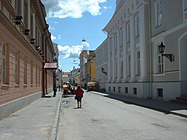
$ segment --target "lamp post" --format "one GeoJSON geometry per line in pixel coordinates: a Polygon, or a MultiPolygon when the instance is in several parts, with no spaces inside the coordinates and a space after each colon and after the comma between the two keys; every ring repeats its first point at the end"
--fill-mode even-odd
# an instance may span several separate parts
{"type": "Polygon", "coordinates": [[[164,54],[165,48],[165,46],[162,41],[161,44],[157,47],[159,47],[159,51],[161,55],[166,57],[167,58],[172,62],[174,61],[174,55],[172,54],[164,54]]]}
{"type": "Polygon", "coordinates": [[[106,74],[107,76],[107,73],[103,67],[101,69],[102,73],[106,74]]]}

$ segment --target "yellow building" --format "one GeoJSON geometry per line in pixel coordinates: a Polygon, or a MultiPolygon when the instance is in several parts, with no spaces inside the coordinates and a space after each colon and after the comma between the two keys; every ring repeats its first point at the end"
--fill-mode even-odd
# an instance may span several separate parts
{"type": "Polygon", "coordinates": [[[80,55],[80,74],[81,82],[81,86],[86,88],[87,81],[88,82],[92,81],[96,81],[96,64],[95,51],[91,50],[83,50],[80,55]]]}

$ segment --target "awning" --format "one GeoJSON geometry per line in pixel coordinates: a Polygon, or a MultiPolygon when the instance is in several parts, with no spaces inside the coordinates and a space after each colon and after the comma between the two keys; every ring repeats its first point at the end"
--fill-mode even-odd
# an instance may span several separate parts
{"type": "Polygon", "coordinates": [[[44,68],[47,69],[57,69],[57,63],[45,63],[44,68]]]}

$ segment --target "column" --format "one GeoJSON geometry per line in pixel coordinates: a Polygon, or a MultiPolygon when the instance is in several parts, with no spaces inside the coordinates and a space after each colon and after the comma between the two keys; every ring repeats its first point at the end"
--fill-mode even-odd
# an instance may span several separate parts
{"type": "Polygon", "coordinates": [[[36,27],[35,17],[35,13],[32,13],[32,15],[33,21],[32,19],[33,23],[33,29],[31,29],[33,32],[32,38],[36,39],[36,30],[35,25],[36,27]]]}
{"type": "Polygon", "coordinates": [[[125,25],[124,23],[123,30],[123,82],[127,82],[126,81],[127,76],[126,78],[127,72],[127,58],[126,60],[127,56],[127,51],[126,53],[127,49],[126,46],[127,48],[126,43],[126,30],[125,25]]]}
{"type": "Polygon", "coordinates": [[[141,6],[139,14],[140,24],[140,77],[139,82],[145,81],[147,77],[147,69],[148,61],[147,61],[149,57],[148,56],[147,52],[146,51],[146,47],[145,40],[146,42],[145,35],[145,19],[144,6],[141,6]]]}
{"type": "Polygon", "coordinates": [[[110,45],[110,36],[108,40],[107,38],[107,42],[108,56],[107,69],[107,74],[108,82],[110,82],[111,78],[111,71],[110,67],[111,63],[110,58],[111,58],[110,53],[111,50],[109,49],[111,48],[110,45]]]}
{"type": "Polygon", "coordinates": [[[31,18],[30,20],[31,14],[31,8],[30,10],[31,7],[30,0],[28,0],[28,10],[27,8],[28,12],[28,24],[27,22],[28,27],[26,28],[30,29],[31,27],[31,18]]]}
{"type": "Polygon", "coordinates": [[[132,15],[130,18],[130,44],[131,58],[131,76],[129,82],[133,82],[135,77],[135,67],[136,69],[135,64],[135,47],[134,43],[135,45],[134,40],[134,18],[132,15]]]}
{"type": "Polygon", "coordinates": [[[24,19],[24,0],[20,0],[21,10],[21,15],[24,19]]]}
{"type": "Polygon", "coordinates": [[[121,62],[120,55],[120,48],[119,44],[120,38],[119,40],[120,36],[120,31],[118,28],[117,32],[116,36],[117,34],[117,41],[116,39],[117,43],[116,42],[117,46],[117,82],[120,82],[120,71],[121,67],[120,69],[121,62]]]}
{"type": "Polygon", "coordinates": [[[114,37],[116,36],[112,35],[112,43],[111,41],[112,47],[112,82],[116,81],[115,80],[115,52],[114,41],[114,37]]]}

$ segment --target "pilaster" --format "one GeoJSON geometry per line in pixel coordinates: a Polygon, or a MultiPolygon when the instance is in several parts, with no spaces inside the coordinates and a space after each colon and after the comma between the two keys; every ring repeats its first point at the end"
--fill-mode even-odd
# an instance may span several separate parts
{"type": "Polygon", "coordinates": [[[131,76],[129,82],[133,82],[135,77],[135,67],[136,69],[135,64],[135,47],[134,43],[135,45],[134,40],[134,18],[133,14],[130,18],[130,44],[131,58],[131,76]]]}
{"type": "Polygon", "coordinates": [[[146,80],[147,76],[147,65],[148,55],[146,49],[146,45],[145,40],[146,42],[145,35],[145,17],[144,6],[142,6],[141,5],[139,14],[140,18],[139,17],[140,21],[140,28],[141,26],[140,31],[140,70],[141,68],[140,73],[140,77],[139,82],[142,82],[146,80]]]}

